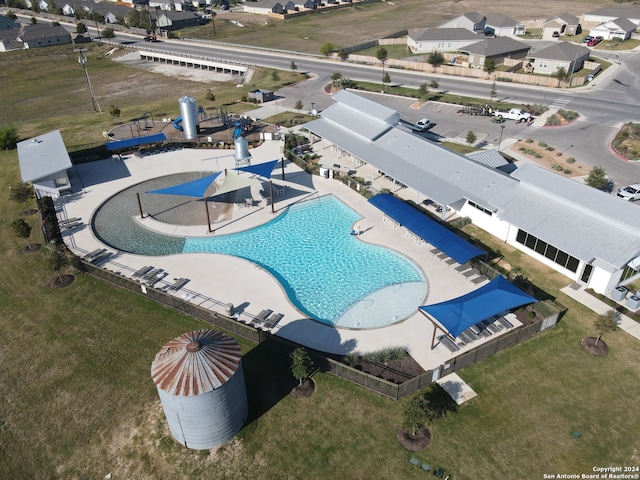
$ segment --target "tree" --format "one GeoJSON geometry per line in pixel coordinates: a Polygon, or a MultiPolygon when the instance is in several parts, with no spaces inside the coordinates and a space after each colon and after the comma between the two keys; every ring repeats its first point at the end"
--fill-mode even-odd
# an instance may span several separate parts
{"type": "Polygon", "coordinates": [[[16,148],[17,143],[19,139],[16,127],[11,126],[7,126],[0,130],[0,149],[7,150],[11,150],[16,148]]]}
{"type": "Polygon", "coordinates": [[[79,22],[76,27],[76,33],[81,34],[85,33],[87,32],[87,28],[85,24],[83,22],[79,22]]]}
{"type": "Polygon", "coordinates": [[[303,381],[309,378],[315,367],[313,360],[307,350],[301,347],[299,347],[290,354],[292,360],[291,369],[293,376],[299,381],[299,385],[302,385],[303,381]]]}
{"type": "Polygon", "coordinates": [[[271,73],[271,77],[272,81],[277,82],[280,80],[279,74],[278,74],[277,70],[273,70],[271,73]]]}
{"type": "Polygon", "coordinates": [[[439,87],[439,82],[435,79],[430,82],[429,87],[434,90],[437,90],[439,87]]]}
{"type": "Polygon", "coordinates": [[[115,118],[117,118],[120,116],[121,112],[120,108],[114,105],[111,105],[109,111],[110,115],[115,118]]]}
{"type": "Polygon", "coordinates": [[[607,332],[614,331],[618,328],[616,320],[617,312],[614,310],[609,310],[606,314],[598,316],[594,321],[594,327],[599,334],[596,340],[595,345],[597,345],[601,338],[603,334],[607,332]]]}
{"type": "Polygon", "coordinates": [[[290,70],[293,72],[297,71],[297,66],[294,61],[291,61],[290,66],[290,70]]]}
{"type": "MultiPolygon", "coordinates": [[[[216,15],[217,14],[213,11],[212,10],[210,14],[213,28],[213,35],[216,36],[215,19],[216,15]]],[[[156,21],[157,23],[157,20],[156,21]]]]}
{"type": "Polygon", "coordinates": [[[209,101],[213,103],[216,99],[215,95],[210,88],[208,88],[206,93],[205,98],[209,101]]]}
{"type": "Polygon", "coordinates": [[[343,77],[341,73],[339,72],[335,72],[330,75],[331,82],[332,80],[332,85],[334,88],[338,88],[343,77]]]}
{"type": "Polygon", "coordinates": [[[477,139],[477,137],[475,133],[471,130],[470,129],[467,133],[466,137],[466,141],[471,149],[472,144],[474,144],[477,139]]]}
{"type": "Polygon", "coordinates": [[[558,79],[558,87],[559,87],[561,83],[567,80],[570,76],[570,75],[565,68],[561,66],[555,72],[551,74],[551,76],[558,79]]]}
{"type": "Polygon", "coordinates": [[[13,20],[17,20],[17,15],[12,11],[8,11],[5,16],[13,20]]]}
{"type": "Polygon", "coordinates": [[[68,259],[66,255],[59,249],[54,245],[49,248],[49,253],[47,256],[47,267],[58,275],[60,282],[62,282],[62,277],[60,272],[68,263],[68,259]]]}
{"type": "Polygon", "coordinates": [[[303,105],[304,107],[302,100],[300,99],[296,101],[294,109],[295,108],[299,113],[301,109],[302,111],[303,105]]]}
{"type": "Polygon", "coordinates": [[[335,49],[335,45],[330,42],[325,42],[320,48],[320,52],[323,56],[328,57],[334,53],[335,49]]]}
{"type": "Polygon", "coordinates": [[[385,84],[390,84],[391,82],[390,76],[389,75],[387,71],[383,77],[383,90],[385,84]]]}
{"type": "Polygon", "coordinates": [[[337,55],[338,53],[338,57],[343,61],[346,61],[348,58],[349,57],[349,53],[344,49],[339,49],[337,55]]]}
{"type": "Polygon", "coordinates": [[[33,24],[36,24],[37,22],[37,21],[36,17],[31,17],[30,21],[32,25],[33,24]]]}
{"type": "Polygon", "coordinates": [[[429,87],[428,84],[424,83],[422,83],[419,87],[419,93],[421,98],[424,99],[428,98],[429,91],[429,87]]]}
{"type": "Polygon", "coordinates": [[[17,218],[12,221],[12,228],[15,234],[19,237],[25,239],[28,247],[31,248],[31,246],[28,240],[30,236],[32,228],[25,220],[21,218],[17,218]]]}
{"type": "Polygon", "coordinates": [[[428,399],[424,396],[416,395],[411,400],[404,404],[402,411],[402,426],[406,433],[415,436],[418,431],[426,427],[431,419],[433,419],[435,415],[430,403],[428,399]]]}
{"type": "Polygon", "coordinates": [[[493,102],[494,98],[498,97],[497,96],[496,81],[495,76],[494,76],[490,92],[490,101],[493,102]]]}
{"type": "Polygon", "coordinates": [[[489,73],[491,73],[495,71],[496,70],[496,66],[495,61],[493,58],[486,58],[485,62],[484,63],[483,70],[489,73]]]}
{"type": "Polygon", "coordinates": [[[28,201],[32,198],[34,194],[32,186],[28,183],[17,183],[9,187],[9,199],[18,203],[24,203],[28,211],[29,209],[28,201]]]}
{"type": "Polygon", "coordinates": [[[606,172],[604,168],[599,166],[595,166],[591,171],[585,181],[586,184],[592,187],[600,190],[604,188],[608,184],[608,180],[606,176],[606,172]]]}
{"type": "Polygon", "coordinates": [[[388,53],[387,49],[383,47],[379,47],[376,52],[376,57],[382,64],[382,89],[384,93],[385,77],[385,64],[388,58],[388,53]]]}
{"type": "Polygon", "coordinates": [[[437,51],[433,51],[428,55],[427,59],[427,63],[428,63],[432,66],[432,70],[435,71],[437,68],[445,63],[445,59],[442,53],[441,53],[437,51]]]}
{"type": "Polygon", "coordinates": [[[113,29],[111,28],[106,28],[102,30],[101,35],[104,38],[110,39],[115,37],[115,33],[113,29]]]}

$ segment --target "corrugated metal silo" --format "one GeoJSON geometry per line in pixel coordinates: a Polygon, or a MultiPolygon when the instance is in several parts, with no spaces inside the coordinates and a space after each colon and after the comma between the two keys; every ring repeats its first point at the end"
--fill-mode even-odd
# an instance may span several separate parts
{"type": "Polygon", "coordinates": [[[196,100],[193,97],[185,95],[179,99],[179,104],[182,120],[183,131],[186,139],[196,139],[199,132],[199,125],[196,100]]]}
{"type": "Polygon", "coordinates": [[[157,354],[151,366],[152,379],[156,385],[171,434],[178,442],[186,447],[199,450],[212,448],[223,444],[236,435],[244,425],[248,414],[248,407],[245,382],[242,368],[240,347],[234,339],[218,331],[203,329],[184,334],[167,343],[157,354]]]}

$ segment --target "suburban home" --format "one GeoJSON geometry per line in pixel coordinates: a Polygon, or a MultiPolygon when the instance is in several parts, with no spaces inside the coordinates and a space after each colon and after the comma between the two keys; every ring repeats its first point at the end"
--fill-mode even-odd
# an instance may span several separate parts
{"type": "Polygon", "coordinates": [[[17,21],[3,15],[0,15],[0,31],[4,30],[17,29],[20,27],[20,23],[17,21]]]}
{"type": "Polygon", "coordinates": [[[640,6],[635,5],[633,6],[619,6],[609,6],[600,8],[584,14],[583,17],[583,22],[586,24],[598,24],[615,20],[619,18],[625,18],[629,20],[637,26],[640,25],[640,6]]]}
{"type": "Polygon", "coordinates": [[[262,14],[267,14],[271,13],[278,14],[285,14],[287,10],[283,4],[285,0],[283,0],[282,4],[279,0],[260,0],[262,1],[245,3],[243,5],[243,11],[247,13],[262,14]]]}
{"type": "Polygon", "coordinates": [[[297,10],[310,10],[318,8],[320,5],[320,0],[297,0],[295,4],[297,10]]]}
{"type": "Polygon", "coordinates": [[[24,25],[20,30],[19,41],[21,41],[26,49],[44,47],[71,43],[71,35],[60,25],[54,26],[47,24],[37,24],[24,25]]]}
{"type": "Polygon", "coordinates": [[[581,28],[579,18],[568,13],[562,13],[549,18],[543,23],[543,28],[542,39],[547,40],[551,40],[563,35],[576,35],[581,33],[581,28]]]}
{"type": "MultiPolygon", "coordinates": [[[[169,11],[173,9],[174,9],[174,4],[173,0],[149,0],[148,4],[150,9],[157,9],[155,8],[165,11],[169,11]]],[[[175,10],[179,10],[182,8],[178,8],[175,10]]],[[[177,2],[180,4],[181,6],[181,2],[177,2]]]]}
{"type": "Polygon", "coordinates": [[[498,37],[494,38],[485,38],[480,41],[464,47],[459,50],[462,55],[461,60],[468,62],[471,67],[479,68],[483,68],[486,59],[492,59],[496,66],[504,63],[504,58],[522,59],[524,60],[527,56],[531,47],[527,44],[508,37],[498,37]]]}
{"type": "Polygon", "coordinates": [[[589,34],[594,37],[601,36],[606,40],[610,40],[615,39],[624,41],[630,38],[637,29],[637,25],[625,18],[617,18],[617,19],[603,23],[595,27],[591,28],[589,34]]]}
{"type": "Polygon", "coordinates": [[[464,28],[435,28],[431,29],[416,29],[408,31],[407,42],[408,49],[413,53],[430,53],[436,51],[441,51],[454,52],[475,42],[484,37],[476,34],[464,28]]]}
{"type": "Polygon", "coordinates": [[[418,204],[429,201],[441,206],[444,214],[447,206],[463,217],[468,217],[475,225],[540,262],[598,293],[609,294],[618,286],[627,284],[640,278],[640,218],[636,205],[528,162],[508,175],[498,169],[505,165],[487,165],[492,160],[470,159],[399,127],[399,116],[396,111],[342,89],[332,97],[337,102],[321,112],[320,117],[302,126],[321,139],[322,148],[338,147],[352,157],[363,177],[374,176],[381,172],[393,178],[412,191],[407,195],[418,204]]]}
{"type": "Polygon", "coordinates": [[[71,188],[69,177],[67,171],[71,168],[72,164],[59,130],[57,130],[26,140],[17,143],[17,147],[21,177],[22,181],[32,184],[38,198],[45,196],[57,198],[62,192],[71,188]]]}
{"type": "Polygon", "coordinates": [[[439,29],[452,29],[463,28],[473,33],[480,34],[485,32],[486,24],[486,17],[476,12],[468,12],[444,23],[438,26],[439,29]]]}
{"type": "Polygon", "coordinates": [[[120,17],[125,18],[131,10],[131,7],[120,4],[116,4],[108,2],[102,2],[94,5],[94,12],[98,15],[102,16],[104,20],[104,23],[110,24],[114,24],[118,23],[118,18],[120,17]]]}
{"type": "Polygon", "coordinates": [[[486,25],[484,31],[485,35],[500,36],[511,36],[524,35],[526,32],[526,26],[522,23],[509,17],[500,14],[490,13],[486,15],[486,25]]]}
{"type": "Polygon", "coordinates": [[[195,12],[181,11],[170,11],[168,12],[164,12],[159,15],[157,21],[157,26],[162,29],[170,31],[191,26],[199,25],[204,22],[203,18],[195,12]]]}
{"type": "Polygon", "coordinates": [[[51,6],[55,6],[54,2],[50,0],[49,1],[45,0],[24,0],[24,2],[27,7],[27,8],[32,9],[36,6],[40,11],[44,12],[47,12],[51,6]]]}
{"type": "Polygon", "coordinates": [[[550,75],[555,73],[558,69],[563,68],[570,74],[580,71],[583,67],[585,61],[589,61],[590,51],[586,46],[578,45],[568,42],[562,42],[529,54],[528,61],[531,69],[529,73],[543,74],[550,75]]]}
{"type": "Polygon", "coordinates": [[[23,43],[19,40],[20,30],[16,28],[12,29],[0,30],[0,51],[7,51],[16,50],[24,48],[23,43]]]}

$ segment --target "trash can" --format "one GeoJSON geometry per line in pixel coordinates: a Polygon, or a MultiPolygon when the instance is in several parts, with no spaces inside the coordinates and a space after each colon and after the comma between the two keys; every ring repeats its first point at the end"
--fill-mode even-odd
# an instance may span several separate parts
{"type": "Polygon", "coordinates": [[[628,289],[624,287],[620,286],[618,286],[612,291],[611,298],[616,301],[623,301],[626,296],[628,292],[628,289]]]}

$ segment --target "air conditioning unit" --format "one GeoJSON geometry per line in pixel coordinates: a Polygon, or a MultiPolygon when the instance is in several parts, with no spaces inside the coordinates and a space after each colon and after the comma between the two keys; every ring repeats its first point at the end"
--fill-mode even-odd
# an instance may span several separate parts
{"type": "Polygon", "coordinates": [[[620,286],[618,286],[612,291],[611,298],[614,300],[619,302],[623,300],[626,296],[628,292],[628,289],[624,287],[620,286]]]}

